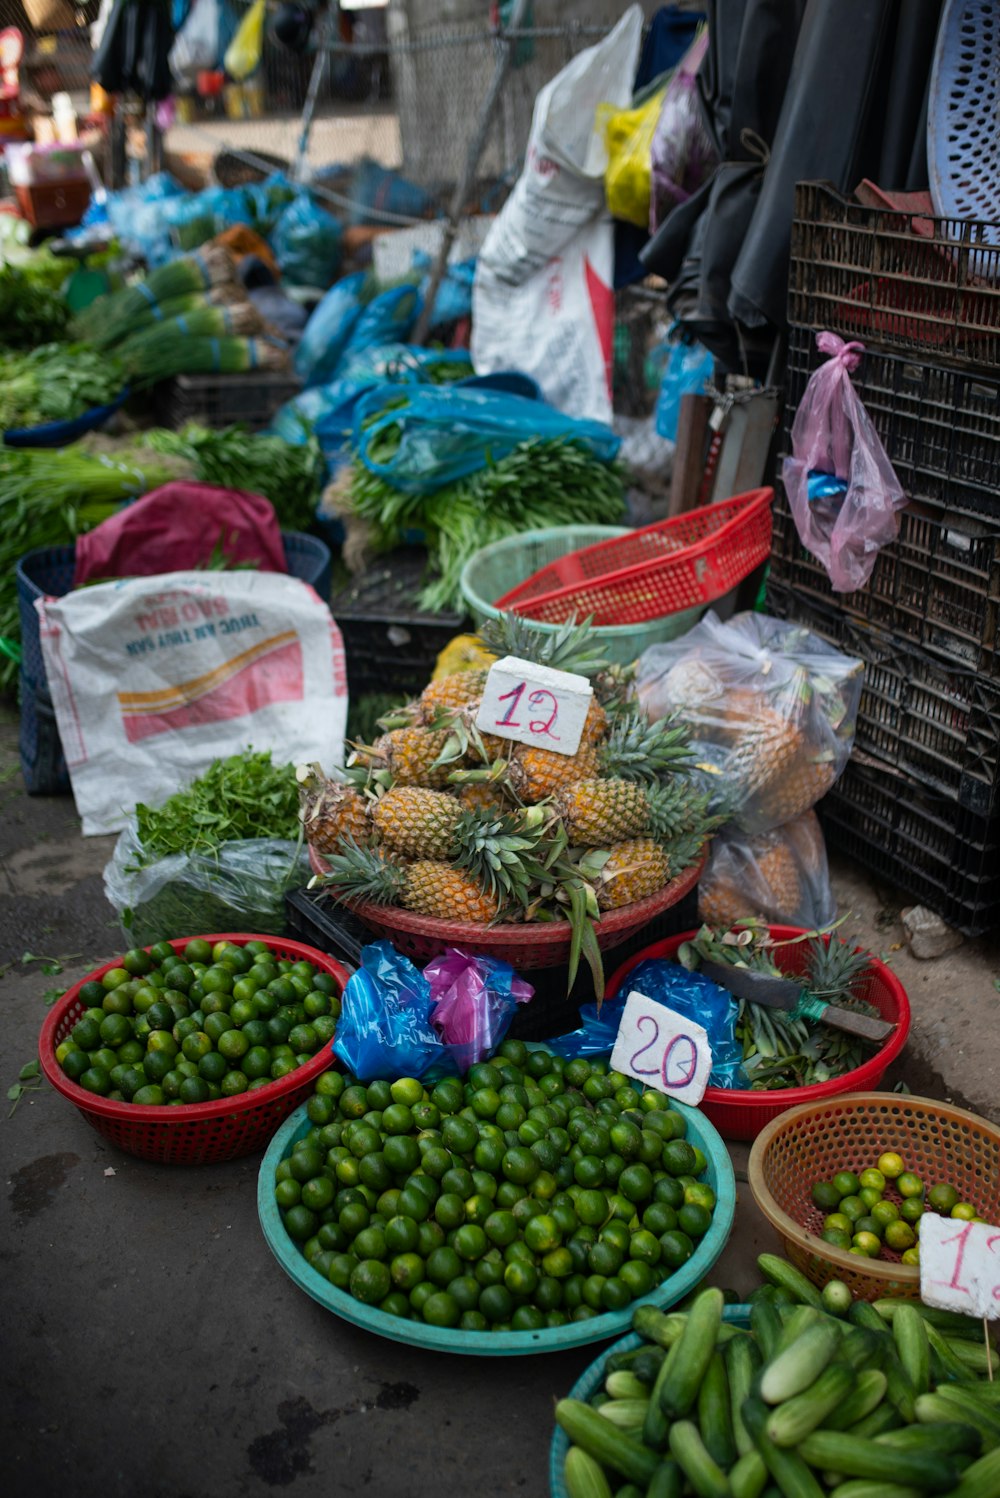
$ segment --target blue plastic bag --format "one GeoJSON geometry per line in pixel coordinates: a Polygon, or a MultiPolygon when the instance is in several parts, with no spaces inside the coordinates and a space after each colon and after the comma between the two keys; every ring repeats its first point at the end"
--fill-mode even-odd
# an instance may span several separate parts
{"type": "Polygon", "coordinates": [[[301,192],[280,214],[271,235],[271,245],[284,278],[294,285],[329,288],[335,279],[340,266],[342,230],[339,222],[316,203],[307,192],[301,192]]]}
{"type": "MultiPolygon", "coordinates": [[[[428,325],[431,329],[472,317],[472,294],[476,262],[474,258],[448,265],[439,285],[428,325]]],[[[427,272],[421,284],[421,293],[425,300],[430,287],[431,257],[419,250],[413,253],[412,262],[414,269],[427,272]]]]}
{"type": "Polygon", "coordinates": [[[422,386],[406,390],[405,403],[398,405],[399,391],[385,386],[366,395],[355,408],[353,443],[365,466],[396,488],[408,493],[425,494],[473,473],[508,455],[520,444],[531,439],[576,441],[601,461],[612,461],[620,448],[620,439],[602,422],[573,419],[542,403],[512,394],[468,386],[442,389],[422,386]],[[388,461],[379,461],[371,452],[382,430],[395,427],[400,431],[399,447],[388,461]]]}
{"type": "Polygon", "coordinates": [[[422,219],[432,204],[431,196],[424,188],[402,176],[397,169],[384,167],[370,158],[365,158],[358,165],[351,179],[347,195],[353,205],[351,220],[353,225],[385,226],[387,220],[379,215],[379,211],[404,218],[422,219]]]}
{"type": "Polygon", "coordinates": [[[294,356],[295,373],[309,386],[324,384],[332,379],[349,342],[350,337],[364,310],[364,294],[368,281],[367,272],[359,272],[344,278],[328,291],[312,313],[294,356]]]}
{"type": "Polygon", "coordinates": [[[415,286],[401,285],[380,293],[366,306],[351,331],[343,357],[346,362],[362,351],[396,342],[405,342],[420,313],[422,302],[419,290],[415,286]]]}
{"type": "Polygon", "coordinates": [[[727,991],[701,973],[662,959],[649,959],[633,968],[618,995],[602,1003],[599,1014],[596,1004],[583,1006],[580,1011],[582,1023],[579,1029],[548,1042],[549,1048],[565,1057],[606,1055],[612,1050],[628,995],[636,990],[700,1025],[707,1033],[713,1057],[710,1085],[722,1089],[745,1088],[748,1082],[743,1066],[742,1047],[734,1035],[738,1006],[727,991]]]}
{"type": "Polygon", "coordinates": [[[671,441],[676,441],[681,401],[683,395],[701,393],[713,375],[713,356],[702,345],[681,339],[670,345],[657,402],[655,417],[655,429],[660,436],[671,441]]]}
{"type": "Polygon", "coordinates": [[[435,1062],[443,1062],[445,1048],[430,1022],[431,998],[429,983],[411,961],[383,940],[362,948],[360,968],[350,977],[342,995],[340,1016],[333,1045],[334,1054],[362,1082],[377,1078],[422,1077],[435,1062]]]}

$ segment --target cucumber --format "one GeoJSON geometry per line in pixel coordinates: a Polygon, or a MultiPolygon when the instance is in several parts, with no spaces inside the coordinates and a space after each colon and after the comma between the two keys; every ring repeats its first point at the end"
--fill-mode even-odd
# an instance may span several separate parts
{"type": "Polygon", "coordinates": [[[993,1451],[967,1468],[951,1498],[1000,1498],[1000,1451],[993,1451]]]}
{"type": "Polygon", "coordinates": [[[682,1333],[687,1320],[687,1313],[673,1313],[669,1315],[649,1305],[640,1305],[635,1310],[632,1317],[632,1330],[646,1341],[655,1343],[667,1350],[678,1340],[682,1333]]]}
{"type": "Polygon", "coordinates": [[[753,1380],[760,1363],[760,1354],[756,1343],[750,1338],[741,1338],[729,1343],[725,1351],[725,1359],[729,1386],[731,1419],[735,1444],[738,1453],[741,1457],[755,1449],[752,1439],[746,1429],[742,1416],[742,1403],[750,1393],[753,1380]]]}
{"type": "Polygon", "coordinates": [[[969,1318],[960,1313],[926,1305],[916,1300],[882,1299],[873,1303],[873,1308],[886,1322],[892,1322],[900,1305],[907,1305],[914,1309],[926,1324],[951,1336],[955,1336],[964,1340],[980,1340],[981,1336],[977,1323],[970,1322],[969,1318]]]}
{"type": "Polygon", "coordinates": [[[891,1403],[884,1401],[868,1415],[850,1427],[847,1433],[867,1439],[872,1439],[889,1430],[900,1427],[902,1418],[891,1403]]]}
{"type": "Polygon", "coordinates": [[[670,1418],[678,1419],[686,1415],[694,1406],[702,1380],[713,1356],[724,1305],[721,1291],[711,1288],[700,1293],[689,1311],[687,1322],[677,1347],[677,1357],[671,1364],[659,1392],[660,1409],[670,1418]]]}
{"type": "Polygon", "coordinates": [[[566,1398],[558,1402],[555,1409],[555,1418],[572,1443],[580,1447],[602,1465],[641,1485],[648,1484],[659,1462],[657,1453],[648,1449],[637,1439],[618,1429],[583,1401],[566,1398]]]}
{"type": "Polygon", "coordinates": [[[658,1466],[647,1488],[645,1498],[682,1498],[685,1483],[683,1471],[672,1458],[666,1457],[658,1466]]]}
{"type": "Polygon", "coordinates": [[[1000,1362],[996,1353],[981,1340],[974,1343],[948,1338],[949,1348],[967,1368],[979,1374],[996,1374],[1000,1367],[1000,1362]]]}
{"type": "Polygon", "coordinates": [[[839,1406],[831,1412],[823,1422],[824,1429],[845,1430],[872,1413],[880,1404],[885,1395],[887,1383],[885,1374],[880,1369],[864,1369],[856,1374],[853,1387],[839,1406]]]}
{"type": "Polygon", "coordinates": [[[699,1498],[731,1498],[732,1490],[728,1477],[710,1455],[695,1424],[687,1420],[675,1420],[671,1427],[669,1437],[671,1454],[680,1467],[699,1498]]]}
{"type": "Polygon", "coordinates": [[[944,1382],[970,1383],[975,1381],[975,1375],[953,1352],[946,1338],[930,1323],[925,1321],[924,1326],[930,1348],[932,1365],[936,1368],[937,1378],[932,1377],[932,1385],[944,1382]]]}
{"type": "Polygon", "coordinates": [[[847,1318],[853,1325],[864,1327],[883,1335],[887,1333],[888,1329],[884,1320],[875,1310],[871,1304],[860,1300],[854,1302],[848,1312],[847,1318]]]}
{"type": "Polygon", "coordinates": [[[930,1347],[925,1324],[916,1309],[909,1303],[900,1303],[892,1319],[892,1331],[901,1363],[918,1395],[928,1392],[930,1379],[930,1347]]]}
{"type": "Polygon", "coordinates": [[[654,1385],[658,1374],[666,1355],[665,1349],[656,1344],[651,1344],[642,1347],[629,1367],[629,1371],[649,1389],[654,1385]]]}
{"type": "Polygon", "coordinates": [[[699,1389],[697,1402],[698,1424],[704,1443],[710,1455],[724,1472],[735,1463],[737,1456],[731,1411],[729,1382],[722,1354],[716,1351],[713,1355],[699,1389]]]}
{"type": "Polygon", "coordinates": [[[894,1343],[890,1342],[884,1351],[883,1367],[887,1378],[887,1400],[899,1413],[905,1423],[912,1424],[915,1420],[915,1408],[916,1390],[898,1355],[894,1343]]]}
{"type": "Polygon", "coordinates": [[[982,1439],[984,1451],[1000,1446],[1000,1412],[989,1411],[963,1396],[962,1386],[944,1385],[933,1393],[920,1396],[916,1402],[915,1412],[917,1420],[922,1424],[957,1421],[967,1425],[978,1431],[982,1439]]]}
{"type": "Polygon", "coordinates": [[[830,1320],[823,1320],[809,1327],[789,1346],[775,1356],[764,1368],[760,1381],[760,1396],[767,1404],[777,1404],[808,1388],[832,1359],[839,1345],[840,1333],[830,1320]]]}
{"type": "Polygon", "coordinates": [[[756,1338],[765,1361],[769,1361],[775,1352],[781,1334],[782,1324],[776,1308],[769,1302],[759,1301],[751,1308],[751,1328],[756,1338]]]}
{"type": "Polygon", "coordinates": [[[850,1479],[835,1487],[832,1491],[831,1498],[921,1498],[920,1489],[865,1479],[850,1479]]]}
{"type": "Polygon", "coordinates": [[[841,1344],[838,1358],[858,1370],[866,1366],[877,1366],[880,1360],[883,1348],[889,1342],[886,1334],[876,1334],[867,1328],[850,1326],[843,1330],[841,1344]]]}
{"type": "Polygon", "coordinates": [[[823,1306],[821,1294],[813,1284],[796,1268],[786,1260],[776,1255],[764,1253],[758,1256],[757,1263],[759,1271],[768,1282],[783,1289],[797,1302],[813,1306],[816,1310],[822,1310],[823,1306]]]}
{"type": "Polygon", "coordinates": [[[751,1397],[744,1402],[743,1411],[744,1421],[767,1468],[785,1498],[822,1498],[822,1490],[816,1478],[798,1453],[777,1447],[766,1435],[767,1407],[759,1400],[751,1397]]]}
{"type": "Polygon", "coordinates": [[[965,1454],[980,1455],[982,1450],[982,1439],[974,1427],[955,1422],[924,1423],[884,1433],[876,1438],[879,1444],[907,1450],[927,1450],[947,1455],[965,1454]]]}
{"type": "Polygon", "coordinates": [[[668,1446],[669,1420],[661,1405],[661,1392],[672,1366],[676,1362],[680,1344],[678,1340],[666,1355],[650,1394],[649,1404],[644,1423],[642,1437],[645,1445],[660,1453],[666,1451],[668,1446]]]}
{"type": "Polygon", "coordinates": [[[812,1466],[841,1472],[845,1477],[866,1478],[916,1487],[927,1492],[948,1493],[959,1481],[958,1469],[950,1458],[925,1451],[909,1451],[881,1446],[873,1440],[866,1440],[848,1433],[813,1431],[799,1446],[799,1455],[812,1466]]]}
{"type": "Polygon", "coordinates": [[[643,1426],[649,1403],[648,1394],[641,1399],[619,1398],[610,1399],[600,1407],[599,1413],[601,1417],[621,1429],[641,1431],[643,1426]]]}
{"type": "Polygon", "coordinates": [[[569,1448],[566,1456],[564,1468],[564,1478],[568,1498],[612,1498],[612,1490],[603,1469],[595,1459],[580,1447],[574,1445],[569,1448]]]}
{"type": "Polygon", "coordinates": [[[781,1352],[795,1341],[811,1326],[819,1322],[822,1314],[813,1307],[806,1305],[795,1305],[786,1316],[779,1310],[779,1314],[782,1318],[782,1330],[779,1337],[776,1351],[781,1352]]]}
{"type": "Polygon", "coordinates": [[[630,1370],[618,1370],[608,1374],[605,1380],[605,1389],[612,1399],[637,1399],[648,1400],[650,1391],[648,1386],[639,1379],[630,1370]]]}
{"type": "Polygon", "coordinates": [[[811,1431],[822,1425],[825,1419],[840,1406],[855,1384],[855,1376],[852,1370],[842,1364],[834,1363],[825,1368],[808,1389],[780,1404],[771,1414],[767,1423],[767,1435],[778,1447],[795,1447],[811,1431]]]}
{"type": "Polygon", "coordinates": [[[768,1482],[768,1474],[766,1466],[759,1452],[754,1448],[743,1455],[730,1470],[729,1477],[733,1498],[759,1498],[768,1482]]]}

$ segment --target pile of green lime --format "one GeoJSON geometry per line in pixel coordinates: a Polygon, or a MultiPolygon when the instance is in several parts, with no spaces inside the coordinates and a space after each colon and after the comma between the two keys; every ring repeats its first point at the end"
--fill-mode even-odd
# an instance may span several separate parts
{"type": "Polygon", "coordinates": [[[899,1254],[901,1263],[919,1265],[920,1221],[925,1211],[962,1220],[984,1222],[972,1203],[961,1201],[957,1189],[949,1183],[937,1183],[928,1190],[922,1178],[907,1168],[901,1156],[893,1150],[880,1155],[876,1165],[857,1172],[847,1169],[838,1172],[829,1180],[815,1182],[811,1188],[812,1202],[824,1215],[821,1236],[825,1242],[859,1256],[880,1258],[885,1247],[899,1254]]]}
{"type": "Polygon", "coordinates": [[[64,1073],[87,1091],[113,1100],[140,1105],[191,1105],[258,1090],[289,1074],[331,1043],[341,1006],[334,977],[306,961],[279,957],[265,941],[211,943],[198,937],[177,954],[169,942],[129,951],[115,967],[82,985],[79,996],[86,1009],[55,1053],[64,1073]]]}
{"type": "Polygon", "coordinates": [[[388,1314],[437,1326],[473,1331],[551,1329],[620,1309],[651,1292],[689,1259],[711,1223],[716,1200],[712,1187],[699,1180],[708,1165],[703,1152],[686,1141],[686,1121],[662,1093],[638,1090],[604,1061],[564,1058],[508,1038],[491,1059],[428,1088],[412,1077],[366,1084],[333,1070],[320,1077],[306,1110],[313,1126],[276,1168],[275,1195],[285,1228],[314,1270],[335,1287],[388,1314]]]}

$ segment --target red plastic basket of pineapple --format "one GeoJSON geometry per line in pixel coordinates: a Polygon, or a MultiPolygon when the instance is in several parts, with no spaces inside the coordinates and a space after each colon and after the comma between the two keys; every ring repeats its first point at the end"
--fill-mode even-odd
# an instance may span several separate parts
{"type": "Polygon", "coordinates": [[[587,624],[568,623],[555,633],[541,633],[527,621],[508,614],[483,626],[480,636],[489,651],[584,675],[595,690],[578,750],[571,757],[479,733],[474,725],[489,666],[441,674],[415,700],[381,723],[385,731],[371,744],[354,744],[344,780],[328,781],[311,766],[300,771],[303,822],[316,878],[372,930],[414,958],[429,958],[452,946],[504,958],[519,970],[567,964],[571,986],[582,955],[590,965],[597,994],[603,995],[601,952],[627,940],[663,910],[682,899],[698,880],[713,819],[687,770],[691,762],[687,730],[675,717],[651,724],[630,706],[631,672],[601,660],[587,624]]]}

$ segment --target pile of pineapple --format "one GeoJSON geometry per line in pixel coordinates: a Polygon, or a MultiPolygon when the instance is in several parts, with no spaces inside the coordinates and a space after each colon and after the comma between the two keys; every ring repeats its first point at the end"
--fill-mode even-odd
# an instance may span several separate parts
{"type": "Polygon", "coordinates": [[[673,716],[651,724],[630,705],[630,674],[600,659],[587,624],[568,624],[546,634],[510,614],[483,627],[481,639],[489,651],[584,675],[595,689],[578,750],[571,757],[480,733],[474,725],[489,666],[459,670],[433,680],[416,700],[382,723],[384,731],[372,744],[353,744],[344,780],[330,782],[310,766],[300,771],[304,836],[329,866],[323,881],[347,901],[399,906],[424,916],[484,926],[499,922],[569,920],[584,942],[603,912],[619,909],[655,894],[698,860],[713,825],[706,801],[685,773],[690,763],[687,729],[673,716]]]}

